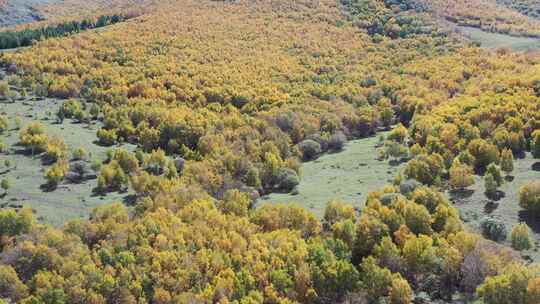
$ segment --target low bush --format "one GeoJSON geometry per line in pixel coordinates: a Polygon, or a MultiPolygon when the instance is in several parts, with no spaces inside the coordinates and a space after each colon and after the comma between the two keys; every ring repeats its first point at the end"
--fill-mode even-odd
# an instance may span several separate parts
{"type": "Polygon", "coordinates": [[[540,181],[538,180],[528,183],[530,184],[525,185],[520,189],[519,194],[519,203],[521,207],[533,213],[538,216],[540,216],[540,181]]]}
{"type": "Polygon", "coordinates": [[[491,240],[499,242],[505,240],[507,236],[507,230],[504,223],[500,220],[496,219],[492,217],[485,217],[481,222],[480,227],[481,225],[482,234],[487,238],[491,240]]]}

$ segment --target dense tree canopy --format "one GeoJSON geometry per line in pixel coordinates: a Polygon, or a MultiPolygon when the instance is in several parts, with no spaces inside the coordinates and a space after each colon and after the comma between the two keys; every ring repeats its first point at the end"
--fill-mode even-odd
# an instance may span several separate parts
{"type": "MultiPolygon", "coordinates": [[[[509,158],[537,149],[540,134],[540,58],[538,54],[485,51],[471,46],[440,29],[430,13],[433,8],[420,1],[312,1],[206,1],[178,0],[161,2],[150,14],[102,30],[36,42],[31,48],[4,54],[1,59],[14,78],[37,94],[66,99],[57,114],[58,121],[68,117],[80,121],[97,120],[103,126],[96,134],[99,145],[111,146],[107,159],[91,165],[97,173],[97,194],[132,189],[135,199],[133,208],[117,203],[96,208],[88,220],[73,220],[58,228],[37,224],[28,209],[0,211],[0,297],[23,303],[323,303],[343,301],[349,297],[369,301],[381,299],[391,303],[410,303],[414,293],[424,292],[434,299],[447,299],[457,291],[482,297],[488,303],[527,304],[538,295],[538,272],[525,267],[512,250],[466,231],[458,213],[440,191],[449,185],[459,191],[471,184],[471,173],[488,174],[498,185],[503,182],[498,165],[509,170],[509,158]],[[346,139],[371,135],[398,122],[384,143],[392,157],[409,160],[396,182],[370,194],[361,212],[342,202],[330,202],[322,221],[301,207],[276,204],[255,208],[253,199],[270,191],[292,191],[302,176],[300,160],[312,160],[328,150],[339,150],[346,139]],[[130,142],[139,148],[135,153],[112,146],[130,142]]],[[[33,153],[44,151],[56,161],[45,173],[53,186],[66,177],[66,148],[61,141],[49,138],[40,123],[32,123],[20,131],[20,142],[33,153]]],[[[536,182],[521,190],[521,206],[535,211],[538,199],[536,182]]],[[[485,235],[497,241],[506,237],[505,229],[489,218],[485,225],[485,235]]],[[[514,231],[514,239],[523,238],[523,232],[514,231]]]]}

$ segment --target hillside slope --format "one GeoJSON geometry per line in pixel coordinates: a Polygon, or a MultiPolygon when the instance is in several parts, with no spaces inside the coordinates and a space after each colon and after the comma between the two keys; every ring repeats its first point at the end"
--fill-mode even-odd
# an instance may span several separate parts
{"type": "MultiPolygon", "coordinates": [[[[56,115],[58,124],[71,117],[83,124],[100,124],[96,144],[111,148],[95,165],[97,195],[133,191],[133,201],[100,206],[85,219],[74,219],[57,228],[37,223],[29,208],[0,210],[0,297],[19,303],[370,303],[381,302],[411,304],[413,299],[454,304],[470,299],[486,303],[532,304],[539,298],[539,267],[525,262],[517,251],[498,243],[506,229],[490,218],[484,237],[467,231],[458,211],[441,192],[449,188],[464,194],[473,175],[490,175],[492,185],[503,180],[498,165],[516,156],[540,152],[540,54],[499,50],[495,52],[475,48],[442,28],[429,7],[379,0],[262,1],[256,0],[226,1],[173,0],[159,3],[142,16],[102,28],[35,43],[32,47],[2,54],[1,61],[9,83],[42,97],[65,99],[56,115]],[[325,152],[339,151],[345,140],[372,135],[396,125],[383,144],[382,157],[407,161],[393,182],[368,195],[364,209],[356,210],[342,201],[329,203],[321,220],[301,207],[274,204],[254,209],[253,202],[261,193],[293,191],[302,175],[300,162],[311,160],[325,152]],[[138,148],[134,154],[121,147],[127,142],[138,148]]],[[[46,172],[52,182],[61,183],[69,165],[56,141],[49,140],[35,123],[21,128],[18,146],[32,158],[36,149],[57,156],[46,172]]],[[[534,213],[539,188],[532,183],[521,204],[534,213]]],[[[12,102],[8,83],[1,85],[6,102],[12,102]]]]}

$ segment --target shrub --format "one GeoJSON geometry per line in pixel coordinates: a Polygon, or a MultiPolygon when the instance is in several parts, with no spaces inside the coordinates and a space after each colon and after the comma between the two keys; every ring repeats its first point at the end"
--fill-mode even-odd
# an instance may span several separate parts
{"type": "Polygon", "coordinates": [[[495,178],[494,178],[492,174],[486,174],[484,177],[484,181],[485,191],[486,195],[490,196],[494,195],[497,191],[498,185],[495,178]]]}
{"type": "Polygon", "coordinates": [[[76,118],[82,114],[79,113],[83,113],[83,108],[80,102],[74,99],[70,99],[72,100],[65,101],[59,109],[57,113],[59,120],[63,120],[63,118],[76,118]]]}
{"type": "Polygon", "coordinates": [[[389,300],[389,304],[409,304],[412,302],[413,292],[408,282],[399,275],[394,275],[391,285],[390,290],[389,300]]]}
{"type": "Polygon", "coordinates": [[[371,255],[374,248],[384,237],[389,235],[390,231],[388,226],[379,219],[365,214],[360,217],[356,224],[356,238],[355,245],[353,251],[353,256],[356,261],[360,261],[364,257],[371,255]]]}
{"type": "Polygon", "coordinates": [[[330,226],[337,222],[345,220],[350,220],[355,221],[356,212],[353,207],[354,206],[335,200],[330,202],[326,205],[324,217],[325,222],[330,226]]]}
{"type": "Polygon", "coordinates": [[[356,236],[355,225],[354,221],[350,219],[342,220],[343,221],[336,222],[331,226],[331,230],[333,234],[334,238],[341,240],[345,243],[351,248],[353,247],[356,236]]]}
{"type": "Polygon", "coordinates": [[[145,157],[144,162],[145,169],[150,173],[155,175],[159,175],[163,174],[168,162],[168,159],[164,151],[160,149],[156,149],[158,150],[153,150],[150,154],[145,157]]]}
{"type": "Polygon", "coordinates": [[[397,142],[392,141],[388,141],[385,143],[386,155],[387,155],[395,159],[399,159],[407,156],[408,154],[408,150],[406,146],[397,142]]]}
{"type": "Polygon", "coordinates": [[[408,195],[415,191],[417,188],[421,186],[421,183],[413,179],[409,179],[400,183],[400,193],[404,195],[408,195]]]}
{"type": "Polygon", "coordinates": [[[81,147],[76,149],[72,152],[72,159],[75,160],[86,160],[87,157],[87,153],[85,149],[81,147]]]}
{"type": "Polygon", "coordinates": [[[45,173],[45,178],[47,181],[47,185],[52,188],[56,187],[64,178],[67,171],[67,163],[59,162],[57,162],[47,169],[45,173]]]}
{"type": "Polygon", "coordinates": [[[114,145],[117,141],[118,137],[115,130],[113,130],[99,129],[97,132],[97,136],[100,144],[107,146],[109,146],[114,145]]]}
{"type": "Polygon", "coordinates": [[[431,218],[430,214],[428,210],[425,206],[421,205],[411,202],[406,205],[404,215],[405,221],[407,226],[413,233],[418,234],[422,234],[429,235],[432,233],[431,224],[431,218]]]}
{"type": "Polygon", "coordinates": [[[532,242],[530,236],[530,229],[525,223],[521,223],[516,225],[512,229],[510,237],[512,245],[513,248],[520,251],[530,249],[532,246],[532,242]]]}
{"type": "Polygon", "coordinates": [[[8,130],[8,120],[6,116],[0,115],[0,134],[8,130]]]}
{"type": "Polygon", "coordinates": [[[514,160],[512,151],[508,149],[506,149],[502,151],[501,156],[501,168],[508,176],[514,169],[514,163],[513,165],[514,160]]]}
{"type": "Polygon", "coordinates": [[[223,213],[228,214],[233,214],[239,216],[247,216],[248,212],[251,202],[248,194],[240,191],[236,189],[232,189],[225,192],[223,200],[219,202],[218,206],[223,213]]]}
{"type": "Polygon", "coordinates": [[[99,105],[95,103],[94,102],[90,108],[89,112],[93,120],[98,118],[101,111],[101,109],[99,105]]]}
{"type": "Polygon", "coordinates": [[[47,143],[46,148],[46,157],[49,161],[54,162],[58,161],[66,156],[67,146],[61,138],[53,138],[47,143]]]}
{"type": "Polygon", "coordinates": [[[388,134],[387,139],[393,141],[400,143],[404,143],[408,135],[408,132],[406,128],[401,124],[400,124],[395,128],[388,134]]]}
{"type": "Polygon", "coordinates": [[[32,156],[36,152],[40,152],[46,150],[48,138],[44,131],[44,127],[38,122],[33,122],[24,128],[19,134],[21,144],[32,151],[32,156]]]}
{"type": "Polygon", "coordinates": [[[11,90],[8,83],[5,81],[0,81],[0,98],[5,99],[6,99],[10,96],[11,90]]]}
{"type": "Polygon", "coordinates": [[[98,183],[97,190],[101,192],[122,190],[128,183],[128,178],[124,171],[117,161],[113,160],[108,164],[101,167],[101,171],[98,177],[98,183]]]}
{"type": "Polygon", "coordinates": [[[346,143],[347,139],[344,133],[340,131],[337,131],[337,132],[331,135],[328,142],[328,148],[331,150],[338,151],[342,150],[345,143],[346,143]]]}
{"type": "Polygon", "coordinates": [[[403,174],[409,179],[414,179],[424,184],[431,185],[437,184],[440,180],[441,175],[444,170],[444,166],[443,159],[440,155],[436,154],[432,154],[428,156],[424,155],[420,155],[408,162],[403,174]]]}
{"type": "Polygon", "coordinates": [[[388,296],[392,283],[392,274],[388,269],[379,267],[372,256],[365,258],[360,266],[361,272],[361,276],[362,286],[363,290],[367,293],[370,303],[375,301],[378,299],[388,296]]]}
{"type": "Polygon", "coordinates": [[[475,161],[475,168],[481,169],[486,167],[492,163],[497,163],[499,159],[499,152],[496,146],[487,142],[482,139],[475,139],[469,143],[468,148],[469,153],[474,157],[475,161]]]}
{"type": "Polygon", "coordinates": [[[496,219],[492,217],[484,217],[481,222],[480,225],[483,235],[487,238],[491,240],[499,242],[500,241],[504,241],[507,237],[507,231],[504,223],[500,220],[496,219]]]}
{"type": "Polygon", "coordinates": [[[289,206],[281,204],[269,204],[256,209],[251,217],[251,221],[262,227],[263,231],[273,231],[281,229],[288,229],[301,231],[303,236],[306,237],[317,235],[321,232],[321,224],[315,217],[313,214],[300,207],[294,206],[289,206]]]}
{"type": "Polygon", "coordinates": [[[532,133],[531,138],[531,151],[533,155],[534,158],[540,158],[540,130],[536,130],[532,133]]]}
{"type": "Polygon", "coordinates": [[[298,176],[297,173],[293,170],[289,168],[283,168],[285,169],[280,169],[276,177],[276,184],[278,189],[282,191],[290,192],[291,191],[298,185],[300,181],[298,176]]]}
{"type": "Polygon", "coordinates": [[[463,189],[474,184],[474,178],[472,174],[472,170],[467,165],[463,165],[458,161],[454,161],[449,171],[449,180],[450,186],[454,189],[463,189]]]}
{"type": "Polygon", "coordinates": [[[424,235],[416,236],[413,235],[408,239],[405,242],[403,246],[403,256],[408,273],[412,275],[430,271],[437,263],[437,259],[433,245],[433,239],[429,236],[424,235]]]}
{"type": "Polygon", "coordinates": [[[500,167],[493,163],[492,163],[487,166],[486,174],[490,174],[492,175],[495,182],[496,182],[497,186],[501,186],[503,183],[503,178],[500,167]]]}
{"type": "Polygon", "coordinates": [[[531,212],[540,217],[540,181],[537,180],[529,183],[521,187],[519,194],[519,202],[520,206],[526,210],[531,212]]]}
{"type": "Polygon", "coordinates": [[[306,161],[315,159],[318,155],[322,152],[320,144],[314,140],[310,139],[306,139],[299,144],[299,148],[302,153],[302,159],[306,161]]]}
{"type": "Polygon", "coordinates": [[[538,299],[540,299],[540,277],[537,277],[530,280],[527,287],[527,304],[534,304],[538,303],[538,299]]]}
{"type": "Polygon", "coordinates": [[[13,267],[9,265],[0,265],[0,303],[3,303],[2,298],[10,299],[15,302],[19,302],[28,295],[28,288],[20,279],[17,273],[13,267]]]}
{"type": "Polygon", "coordinates": [[[11,183],[10,183],[9,179],[5,178],[0,182],[0,186],[4,191],[6,194],[7,192],[10,188],[11,187],[11,183]]]}
{"type": "Polygon", "coordinates": [[[488,277],[485,281],[477,290],[478,295],[483,299],[484,303],[495,304],[508,304],[512,303],[519,304],[525,304],[527,299],[527,291],[529,284],[529,280],[532,280],[533,273],[526,266],[518,264],[511,264],[502,271],[499,275],[488,277]]]}

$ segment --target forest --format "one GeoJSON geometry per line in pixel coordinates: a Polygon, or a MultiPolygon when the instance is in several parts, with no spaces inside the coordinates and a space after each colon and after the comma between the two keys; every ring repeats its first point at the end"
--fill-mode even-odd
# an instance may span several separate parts
{"type": "Polygon", "coordinates": [[[0,32],[0,49],[9,49],[30,46],[36,41],[49,38],[65,36],[83,31],[102,27],[124,21],[128,18],[124,16],[118,15],[105,16],[107,15],[102,15],[95,20],[85,19],[81,21],[71,21],[55,25],[34,29],[26,29],[18,31],[8,31],[0,32]]]}
{"type": "Polygon", "coordinates": [[[511,204],[538,223],[540,216],[540,92],[540,53],[483,49],[461,37],[448,23],[463,23],[489,31],[536,37],[540,28],[534,16],[501,1],[299,0],[241,1],[173,0],[160,2],[140,1],[146,12],[124,23],[121,15],[98,17],[92,22],[71,22],[17,32],[0,32],[0,41],[11,47],[5,36],[18,35],[16,47],[32,40],[31,47],[0,54],[3,79],[0,83],[0,184],[4,197],[13,197],[14,173],[28,160],[43,179],[43,198],[80,183],[92,183],[92,193],[83,200],[128,193],[131,200],[102,203],[84,216],[55,225],[44,222],[30,205],[0,208],[0,303],[376,303],[402,304],[419,303],[540,304],[540,261],[532,255],[539,250],[538,231],[525,221],[509,227],[501,218],[487,215],[474,230],[451,197],[467,195],[474,183],[483,184],[483,199],[496,202],[504,184],[515,178],[518,161],[531,158],[536,176],[521,185],[511,204]],[[349,140],[382,134],[379,161],[402,163],[403,169],[390,181],[367,195],[364,208],[355,208],[348,202],[330,200],[320,218],[300,205],[275,203],[258,206],[258,197],[275,192],[294,192],[303,178],[302,163],[342,150],[349,140]],[[77,134],[63,138],[51,130],[92,132],[87,150],[70,143],[77,134]],[[28,103],[37,115],[15,116],[12,109],[28,103]],[[480,5],[492,5],[491,16],[480,5]],[[82,31],[101,24],[100,31],[82,31]],[[41,39],[22,39],[37,34],[41,39]]]}

